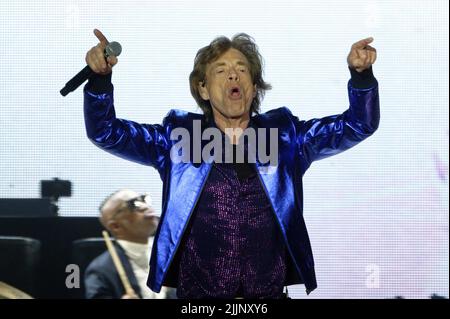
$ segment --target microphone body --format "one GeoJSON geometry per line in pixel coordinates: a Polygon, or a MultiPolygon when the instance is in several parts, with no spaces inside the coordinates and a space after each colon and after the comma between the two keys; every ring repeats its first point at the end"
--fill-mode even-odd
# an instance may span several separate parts
{"type": "Polygon", "coordinates": [[[87,65],[86,67],[85,67],[69,81],[66,84],[63,89],[60,90],[61,96],[65,96],[69,93],[75,90],[84,82],[94,74],[93,70],[87,65]]]}
{"type": "MultiPolygon", "coordinates": [[[[61,96],[65,96],[69,93],[75,90],[83,83],[95,73],[93,71],[88,65],[85,67],[70,80],[66,84],[60,91],[61,96]]],[[[110,56],[119,56],[121,52],[121,45],[117,42],[112,42],[107,45],[104,51],[105,59],[110,56]]]]}

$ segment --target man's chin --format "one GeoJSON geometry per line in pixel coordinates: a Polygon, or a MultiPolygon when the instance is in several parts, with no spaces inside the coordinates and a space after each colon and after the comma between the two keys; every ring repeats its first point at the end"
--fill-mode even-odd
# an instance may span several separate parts
{"type": "Polygon", "coordinates": [[[228,115],[229,120],[230,119],[234,119],[235,120],[244,118],[248,116],[249,112],[249,110],[247,110],[243,107],[239,107],[241,108],[231,109],[231,110],[228,115]]]}
{"type": "Polygon", "coordinates": [[[250,106],[248,107],[244,106],[242,101],[235,101],[235,103],[232,102],[234,101],[229,101],[229,103],[227,103],[221,107],[220,108],[216,107],[213,107],[213,112],[214,116],[223,117],[221,118],[230,119],[239,119],[243,117],[246,117],[248,113],[249,115],[250,110],[250,106]]]}

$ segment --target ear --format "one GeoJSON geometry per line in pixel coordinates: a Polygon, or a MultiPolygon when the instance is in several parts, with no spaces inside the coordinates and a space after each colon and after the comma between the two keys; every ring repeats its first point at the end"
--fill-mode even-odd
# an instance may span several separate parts
{"type": "Polygon", "coordinates": [[[116,236],[117,233],[120,232],[121,228],[121,225],[117,222],[113,220],[109,220],[111,221],[108,221],[107,226],[108,230],[110,230],[113,235],[116,236]]]}
{"type": "Polygon", "coordinates": [[[198,85],[198,87],[199,93],[203,100],[209,100],[209,93],[206,87],[205,81],[200,81],[198,85]]]}

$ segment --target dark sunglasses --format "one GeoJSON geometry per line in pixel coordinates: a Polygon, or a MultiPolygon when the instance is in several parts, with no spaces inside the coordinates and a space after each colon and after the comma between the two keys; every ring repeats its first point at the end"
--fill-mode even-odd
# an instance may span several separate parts
{"type": "Polygon", "coordinates": [[[141,211],[146,209],[152,205],[151,195],[147,194],[142,194],[126,201],[125,202],[126,206],[118,209],[113,216],[114,217],[121,212],[128,208],[131,212],[141,211]]]}

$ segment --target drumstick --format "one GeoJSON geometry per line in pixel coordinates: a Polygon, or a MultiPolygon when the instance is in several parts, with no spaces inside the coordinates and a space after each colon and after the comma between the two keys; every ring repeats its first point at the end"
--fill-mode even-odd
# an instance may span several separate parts
{"type": "Polygon", "coordinates": [[[137,295],[131,286],[123,267],[123,266],[120,260],[108,234],[105,230],[102,233],[107,247],[110,254],[114,263],[116,269],[118,273],[124,287],[127,295],[137,295]]]}

